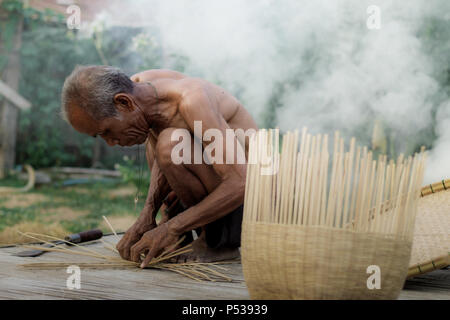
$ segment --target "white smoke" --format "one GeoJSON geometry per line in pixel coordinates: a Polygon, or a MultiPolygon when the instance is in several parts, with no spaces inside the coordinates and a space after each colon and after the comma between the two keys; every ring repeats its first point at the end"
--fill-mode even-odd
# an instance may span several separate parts
{"type": "Polygon", "coordinates": [[[114,19],[147,24],[160,30],[164,51],[188,56],[190,63],[185,73],[215,82],[234,94],[242,101],[259,123],[265,118],[269,102],[277,90],[283,90],[273,122],[283,130],[308,126],[311,131],[331,133],[340,129],[346,136],[355,135],[365,144],[369,143],[375,119],[391,130],[388,134],[396,140],[395,152],[413,152],[413,147],[422,142],[419,133],[437,121],[436,130],[438,137],[431,152],[425,179],[427,183],[450,177],[450,130],[447,124],[450,120],[450,101],[440,102],[433,117],[434,97],[442,90],[432,74],[436,69],[435,59],[427,53],[417,33],[425,18],[448,16],[450,0],[375,1],[353,0],[332,1],[322,0],[309,1],[291,0],[244,1],[240,0],[215,1],[209,0],[172,0],[162,1],[150,0],[129,2],[108,9],[114,19]],[[368,5],[377,5],[381,11],[381,29],[369,30],[366,25],[368,5]]]}
{"type": "Polygon", "coordinates": [[[440,120],[437,123],[437,128],[436,128],[438,137],[433,148],[430,152],[425,174],[425,183],[432,183],[437,182],[443,179],[448,179],[450,176],[450,101],[447,101],[439,107],[435,118],[440,120]]]}

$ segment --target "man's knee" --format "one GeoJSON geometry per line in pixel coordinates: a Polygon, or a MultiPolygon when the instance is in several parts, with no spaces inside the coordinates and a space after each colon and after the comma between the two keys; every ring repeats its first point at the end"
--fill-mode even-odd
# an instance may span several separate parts
{"type": "Polygon", "coordinates": [[[147,163],[149,167],[149,170],[152,170],[154,161],[154,153],[151,146],[151,143],[147,139],[145,146],[146,147],[146,151],[145,151],[147,163]]]}
{"type": "Polygon", "coordinates": [[[172,160],[172,150],[174,146],[179,142],[177,141],[172,141],[172,135],[176,128],[166,128],[159,134],[158,139],[156,146],[156,158],[160,167],[166,167],[174,164],[172,160]]]}

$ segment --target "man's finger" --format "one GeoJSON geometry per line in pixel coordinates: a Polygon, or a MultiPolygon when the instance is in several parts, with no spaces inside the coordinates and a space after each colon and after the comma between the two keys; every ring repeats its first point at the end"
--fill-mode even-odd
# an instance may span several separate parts
{"type": "Polygon", "coordinates": [[[141,251],[145,248],[145,243],[144,245],[142,241],[139,241],[139,242],[132,246],[131,249],[130,253],[131,255],[131,261],[138,262],[140,262],[140,255],[141,251]]]}
{"type": "Polygon", "coordinates": [[[123,241],[121,240],[116,246],[116,248],[118,251],[120,255],[123,259],[129,260],[129,246],[124,245],[123,241]]]}
{"type": "Polygon", "coordinates": [[[150,262],[156,255],[157,251],[156,252],[155,248],[150,249],[144,260],[141,264],[140,267],[142,268],[146,268],[150,262]]]}
{"type": "Polygon", "coordinates": [[[121,253],[122,258],[126,260],[130,260],[130,247],[126,247],[119,251],[120,255],[121,253]]]}

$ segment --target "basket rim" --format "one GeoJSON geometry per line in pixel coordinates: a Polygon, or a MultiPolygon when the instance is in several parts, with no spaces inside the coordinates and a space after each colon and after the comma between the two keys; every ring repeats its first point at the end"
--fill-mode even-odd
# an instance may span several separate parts
{"type": "Polygon", "coordinates": [[[425,186],[421,188],[421,197],[424,197],[432,194],[450,189],[450,179],[442,179],[441,181],[430,184],[425,186]]]}

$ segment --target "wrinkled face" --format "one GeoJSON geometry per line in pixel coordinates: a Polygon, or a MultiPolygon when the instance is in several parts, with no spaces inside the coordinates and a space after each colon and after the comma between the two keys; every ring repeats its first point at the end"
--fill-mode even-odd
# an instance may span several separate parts
{"type": "Polygon", "coordinates": [[[69,107],[68,117],[71,124],[77,131],[95,137],[99,136],[105,140],[109,146],[119,145],[122,146],[130,146],[136,144],[141,144],[145,142],[148,134],[148,129],[145,124],[139,111],[140,110],[129,111],[125,111],[118,110],[118,114],[116,116],[97,121],[75,104],[69,107]]]}

